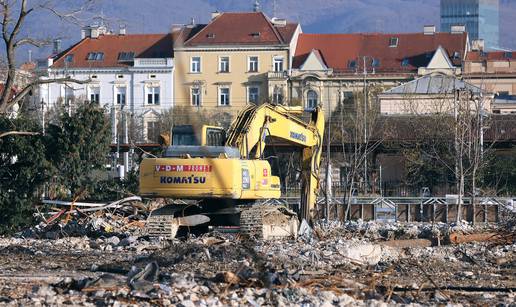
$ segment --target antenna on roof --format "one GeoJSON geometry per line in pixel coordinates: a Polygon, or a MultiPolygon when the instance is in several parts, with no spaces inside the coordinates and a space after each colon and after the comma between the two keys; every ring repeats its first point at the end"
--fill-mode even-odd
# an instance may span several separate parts
{"type": "Polygon", "coordinates": [[[276,16],[277,5],[276,0],[273,0],[273,17],[277,17],[276,16]]]}
{"type": "Polygon", "coordinates": [[[256,12],[260,12],[260,4],[258,0],[255,0],[253,7],[253,11],[256,12]]]}

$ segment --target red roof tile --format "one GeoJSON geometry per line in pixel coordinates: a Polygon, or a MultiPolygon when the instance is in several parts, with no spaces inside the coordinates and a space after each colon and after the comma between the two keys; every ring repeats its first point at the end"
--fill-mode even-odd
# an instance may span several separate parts
{"type": "Polygon", "coordinates": [[[85,38],[73,46],[56,56],[52,68],[61,68],[65,67],[65,59],[69,55],[74,55],[71,62],[66,63],[68,68],[110,67],[126,67],[133,64],[130,62],[118,62],[119,52],[134,52],[135,57],[151,58],[164,57],[173,57],[173,39],[172,34],[141,34],[119,35],[102,35],[97,38],[85,38]],[[87,60],[89,52],[103,52],[104,56],[102,61],[97,61],[87,60]]]}
{"type": "Polygon", "coordinates": [[[282,26],[272,24],[268,17],[261,12],[233,12],[229,13],[222,13],[214,19],[200,31],[185,42],[185,46],[222,45],[230,45],[234,44],[245,45],[279,45],[289,44],[293,36],[298,25],[297,23],[288,23],[282,26]]]}
{"type": "Polygon", "coordinates": [[[466,61],[478,61],[489,60],[497,61],[503,60],[516,61],[516,51],[504,52],[505,51],[488,52],[472,51],[468,53],[466,57],[466,61]]]}
{"type": "Polygon", "coordinates": [[[419,33],[379,34],[374,33],[368,34],[359,33],[355,34],[300,34],[293,64],[293,68],[299,68],[313,48],[319,50],[327,65],[337,71],[353,71],[349,67],[350,61],[356,61],[363,56],[369,56],[380,61],[376,71],[393,72],[415,71],[419,67],[426,66],[437,49],[440,45],[445,49],[451,59],[455,52],[459,52],[461,58],[453,60],[454,65],[461,65],[461,61],[465,53],[467,34],[437,33],[433,35],[427,35],[419,33]],[[397,47],[389,47],[390,39],[395,37],[399,38],[397,47]],[[408,66],[401,66],[404,59],[408,60],[408,66]]]}

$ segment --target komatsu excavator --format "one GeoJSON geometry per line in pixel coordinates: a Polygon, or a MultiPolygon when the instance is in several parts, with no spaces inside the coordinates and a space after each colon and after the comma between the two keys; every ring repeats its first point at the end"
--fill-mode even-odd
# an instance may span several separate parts
{"type": "Polygon", "coordinates": [[[324,114],[319,107],[310,113],[310,121],[304,121],[299,117],[303,112],[302,108],[290,107],[268,104],[248,106],[240,112],[225,136],[224,129],[217,127],[204,126],[196,131],[189,125],[174,128],[171,144],[164,153],[162,158],[144,158],[140,165],[140,193],[143,197],[166,198],[173,199],[174,203],[153,211],[147,221],[146,228],[149,235],[175,237],[180,226],[192,227],[200,225],[229,226],[240,226],[240,232],[266,239],[277,237],[296,236],[300,218],[309,221],[314,217],[316,200],[319,184],[319,169],[324,128],[324,114]],[[263,205],[269,200],[281,198],[280,177],[272,175],[270,163],[263,157],[265,149],[272,140],[302,148],[300,165],[301,173],[301,193],[299,217],[292,211],[282,206],[263,205]]]}

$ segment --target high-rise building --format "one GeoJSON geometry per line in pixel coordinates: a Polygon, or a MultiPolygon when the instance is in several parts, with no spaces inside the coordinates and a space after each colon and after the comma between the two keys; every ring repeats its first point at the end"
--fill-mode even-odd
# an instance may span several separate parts
{"type": "Polygon", "coordinates": [[[460,24],[466,26],[466,30],[469,34],[470,40],[483,39],[487,49],[499,47],[499,0],[440,0],[441,31],[450,31],[452,26],[460,24]]]}

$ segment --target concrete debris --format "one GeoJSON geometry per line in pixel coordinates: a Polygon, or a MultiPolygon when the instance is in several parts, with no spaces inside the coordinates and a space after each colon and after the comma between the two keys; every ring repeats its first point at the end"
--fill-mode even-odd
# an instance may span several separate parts
{"type": "Polygon", "coordinates": [[[311,227],[305,222],[301,223],[298,240],[272,241],[248,239],[236,233],[211,232],[200,236],[169,240],[145,236],[135,228],[126,228],[121,224],[137,221],[129,216],[146,215],[141,206],[127,203],[115,211],[101,210],[94,213],[71,215],[69,221],[65,223],[66,212],[48,224],[43,223],[26,232],[34,235],[0,238],[0,304],[19,305],[61,305],[90,306],[94,305],[183,306],[341,306],[406,306],[460,304],[497,305],[511,305],[516,298],[516,242],[508,229],[489,225],[473,225],[465,223],[450,225],[437,223],[389,224],[358,221],[352,222],[320,222],[311,227]],[[457,244],[447,244],[452,233],[460,238],[487,233],[503,236],[504,240],[491,240],[483,242],[456,240],[457,244]],[[111,226],[112,230],[108,232],[104,223],[111,226]]]}
{"type": "MultiPolygon", "coordinates": [[[[396,305],[412,306],[457,303],[463,304],[508,305],[515,301],[516,245],[514,241],[492,241],[437,245],[435,239],[442,238],[444,243],[451,232],[466,235],[473,233],[506,233],[507,229],[500,229],[489,225],[475,226],[461,223],[457,225],[425,224],[375,224],[358,221],[345,223],[330,222],[316,223],[312,229],[307,224],[297,240],[270,241],[260,240],[245,240],[237,234],[212,232],[201,236],[167,241],[139,235],[135,232],[106,232],[93,229],[85,235],[63,236],[64,227],[46,232],[40,232],[40,236],[0,238],[0,302],[13,305],[137,305],[230,306],[251,305],[377,306],[396,305]]],[[[80,219],[68,222],[80,230],[80,219]]]]}

